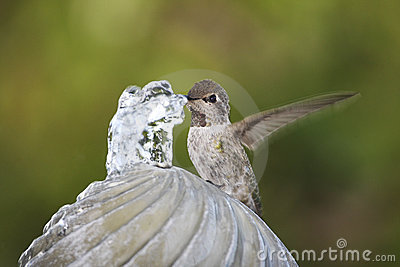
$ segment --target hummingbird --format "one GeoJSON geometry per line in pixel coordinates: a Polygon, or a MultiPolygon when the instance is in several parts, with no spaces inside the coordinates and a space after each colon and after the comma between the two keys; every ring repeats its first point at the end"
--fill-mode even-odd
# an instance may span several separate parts
{"type": "Polygon", "coordinates": [[[344,92],[327,94],[314,97],[277,108],[260,112],[249,116],[238,122],[230,123],[230,116],[229,96],[222,86],[209,78],[195,83],[186,96],[188,100],[186,105],[191,113],[191,122],[187,142],[189,157],[201,178],[213,184],[229,195],[239,200],[260,216],[263,214],[257,181],[248,157],[245,151],[244,146],[251,150],[255,150],[265,139],[284,127],[309,114],[357,95],[357,92],[344,92]]]}

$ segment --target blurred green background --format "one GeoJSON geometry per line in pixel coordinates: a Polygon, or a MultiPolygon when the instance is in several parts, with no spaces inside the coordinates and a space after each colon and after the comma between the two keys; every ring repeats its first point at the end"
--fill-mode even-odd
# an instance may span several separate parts
{"type": "MultiPolygon", "coordinates": [[[[270,144],[267,168],[260,181],[265,221],[291,250],[336,248],[336,240],[341,237],[347,240],[349,249],[372,250],[374,254],[396,254],[399,262],[400,212],[400,140],[399,136],[400,92],[400,2],[396,0],[368,1],[331,0],[297,1],[161,1],[91,0],[57,1],[44,0],[30,1],[0,1],[0,266],[14,266],[19,256],[42,231],[43,226],[62,205],[74,202],[77,195],[91,182],[105,178],[106,137],[108,124],[116,109],[118,97],[128,84],[142,85],[167,76],[177,92],[185,93],[193,83],[209,74],[229,91],[228,85],[219,73],[239,83],[254,100],[260,110],[309,95],[340,90],[361,91],[362,97],[344,109],[304,122],[288,131],[270,144]],[[201,69],[192,75],[184,75],[186,70],[201,69]]],[[[180,130],[175,146],[176,164],[185,167],[190,165],[186,150],[185,130],[180,130]]],[[[298,262],[304,266],[335,265],[339,262],[298,262]]],[[[232,121],[238,121],[244,114],[237,112],[233,101],[232,121]]]]}

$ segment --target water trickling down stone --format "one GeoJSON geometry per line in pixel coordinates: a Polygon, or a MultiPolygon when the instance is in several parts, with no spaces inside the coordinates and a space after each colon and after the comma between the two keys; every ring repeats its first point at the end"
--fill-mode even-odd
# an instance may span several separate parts
{"type": "Polygon", "coordinates": [[[145,163],[162,167],[171,167],[173,154],[172,147],[173,136],[172,135],[173,126],[182,122],[184,118],[184,114],[183,107],[187,101],[186,96],[174,94],[168,81],[153,81],[142,88],[135,86],[130,86],[126,88],[120,97],[117,111],[110,123],[108,134],[108,151],[106,165],[108,176],[112,176],[120,174],[125,171],[130,169],[135,163],[145,163]]]}

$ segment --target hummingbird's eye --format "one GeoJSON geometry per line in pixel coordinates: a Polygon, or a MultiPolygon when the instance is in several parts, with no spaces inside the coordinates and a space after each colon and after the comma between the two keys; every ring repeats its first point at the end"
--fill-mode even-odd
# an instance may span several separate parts
{"type": "Polygon", "coordinates": [[[209,100],[211,103],[215,103],[217,100],[216,95],[214,94],[210,96],[209,95],[209,100]]]}

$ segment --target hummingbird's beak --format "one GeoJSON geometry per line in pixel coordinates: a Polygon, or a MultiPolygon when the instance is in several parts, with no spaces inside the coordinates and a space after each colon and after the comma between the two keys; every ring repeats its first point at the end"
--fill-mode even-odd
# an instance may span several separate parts
{"type": "Polygon", "coordinates": [[[188,100],[189,101],[197,100],[201,98],[193,98],[188,95],[184,95],[188,100]]]}

